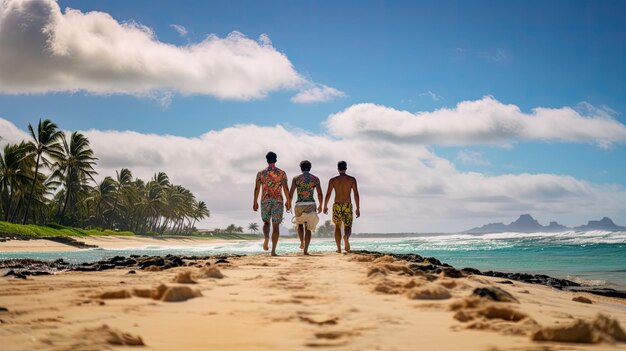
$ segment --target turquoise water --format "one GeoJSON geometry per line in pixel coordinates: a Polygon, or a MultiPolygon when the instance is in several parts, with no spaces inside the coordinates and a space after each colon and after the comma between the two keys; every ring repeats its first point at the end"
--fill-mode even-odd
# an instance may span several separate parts
{"type": "MultiPolygon", "coordinates": [[[[626,289],[626,232],[594,232],[537,233],[529,234],[511,233],[476,235],[427,235],[410,238],[356,238],[352,240],[353,249],[358,249],[394,253],[414,253],[424,256],[433,256],[458,268],[471,267],[483,270],[494,270],[506,272],[518,272],[539,273],[595,285],[606,285],[626,289]]],[[[0,259],[13,258],[32,258],[44,260],[51,260],[62,258],[70,262],[88,262],[118,255],[125,256],[132,254],[163,255],[169,254],[202,255],[226,253],[251,254],[263,252],[260,240],[239,242],[213,243],[189,246],[147,246],[138,248],[110,249],[93,249],[59,252],[26,252],[16,253],[0,252],[0,259]]],[[[311,247],[311,252],[331,252],[335,250],[334,240],[314,238],[311,247]]],[[[298,252],[298,241],[281,239],[278,248],[279,254],[298,252]]]]}

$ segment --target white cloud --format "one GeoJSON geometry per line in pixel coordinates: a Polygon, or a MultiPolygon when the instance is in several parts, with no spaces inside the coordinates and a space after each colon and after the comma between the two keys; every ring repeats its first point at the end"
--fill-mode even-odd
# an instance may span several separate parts
{"type": "Polygon", "coordinates": [[[170,27],[174,29],[181,37],[183,37],[187,36],[188,32],[188,30],[184,26],[176,24],[171,24],[170,27]]]}
{"type": "MultiPolygon", "coordinates": [[[[99,178],[115,174],[115,170],[124,167],[130,168],[134,175],[148,180],[156,171],[166,171],[174,183],[188,187],[202,200],[206,201],[215,216],[200,225],[207,228],[219,227],[232,223],[243,225],[253,221],[260,222],[259,214],[251,211],[253,182],[256,172],[265,166],[264,154],[270,149],[278,153],[278,165],[292,177],[299,172],[298,164],[303,159],[311,160],[314,173],[322,179],[325,192],[328,179],[336,173],[336,161],[343,159],[348,160],[348,173],[357,177],[362,200],[362,217],[355,222],[356,232],[429,231],[463,230],[496,217],[514,218],[521,213],[531,213],[577,225],[588,218],[608,215],[621,224],[626,220],[626,192],[621,186],[594,184],[564,175],[522,173],[493,176],[472,172],[461,172],[449,161],[435,154],[430,147],[400,141],[375,138],[335,138],[324,135],[288,130],[281,126],[263,127],[252,125],[240,125],[209,132],[197,137],[146,134],[128,131],[86,131],[98,159],[99,178]]],[[[25,134],[8,121],[0,119],[0,136],[25,134]]]]}
{"type": "Polygon", "coordinates": [[[460,150],[457,154],[456,159],[462,163],[465,164],[484,166],[490,165],[490,162],[484,159],[482,153],[476,151],[468,150],[460,150]]]}
{"type": "Polygon", "coordinates": [[[429,96],[434,102],[438,102],[444,100],[445,100],[442,96],[435,93],[429,90],[429,91],[426,92],[419,95],[422,96],[429,96]]]}
{"type": "Polygon", "coordinates": [[[341,98],[347,95],[343,92],[331,87],[323,85],[316,85],[301,91],[290,100],[295,103],[304,103],[302,104],[321,102],[326,102],[336,98],[341,98]]]}
{"type": "Polygon", "coordinates": [[[610,111],[583,104],[580,112],[570,107],[552,108],[536,107],[529,113],[522,112],[518,106],[511,104],[504,104],[492,97],[488,96],[479,100],[459,102],[455,108],[443,108],[430,112],[413,113],[370,103],[353,105],[342,111],[331,116],[326,123],[329,130],[335,136],[344,138],[389,139],[421,144],[456,145],[496,144],[504,145],[517,141],[539,140],[545,141],[595,143],[602,147],[607,147],[614,143],[626,143],[626,126],[613,118],[610,111]]]}
{"type": "MultiPolygon", "coordinates": [[[[263,34],[258,41],[234,31],[224,38],[211,35],[201,42],[183,46],[177,46],[159,41],[151,29],[135,22],[120,23],[106,12],[84,12],[68,8],[63,12],[54,0],[5,0],[0,2],[0,93],[18,94],[83,91],[96,94],[128,94],[144,97],[170,96],[174,93],[186,95],[194,94],[207,95],[223,99],[245,100],[263,98],[270,92],[283,89],[302,90],[313,84],[298,73],[286,55],[276,50],[267,36],[263,34]]],[[[175,29],[182,33],[183,26],[175,25],[175,29]]]]}

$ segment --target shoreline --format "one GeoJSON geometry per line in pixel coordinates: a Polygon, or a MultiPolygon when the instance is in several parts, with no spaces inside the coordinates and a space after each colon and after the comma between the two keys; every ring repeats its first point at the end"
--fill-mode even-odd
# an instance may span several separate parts
{"type": "Polygon", "coordinates": [[[310,350],[322,348],[337,350],[414,350],[416,345],[429,350],[461,349],[470,351],[539,350],[626,350],[626,344],[619,333],[604,325],[626,326],[626,300],[554,289],[546,286],[515,281],[511,284],[501,284],[502,279],[464,272],[432,262],[402,259],[383,254],[355,253],[344,255],[325,253],[311,256],[285,255],[275,258],[264,255],[218,255],[207,257],[162,256],[163,266],[156,257],[115,258],[116,268],[99,271],[64,271],[51,275],[36,275],[20,279],[12,277],[0,278],[0,342],[13,350],[86,350],[145,345],[152,350],[184,349],[190,351],[211,349],[230,350],[310,350]],[[134,265],[126,265],[131,258],[135,261],[134,265]],[[135,268],[141,260],[144,268],[135,268]],[[577,324],[583,329],[570,329],[577,324]]]}
{"type": "MultiPolygon", "coordinates": [[[[46,261],[23,258],[0,260],[0,270],[4,270],[3,275],[24,279],[29,276],[56,274],[57,272],[78,271],[103,271],[122,268],[133,269],[148,269],[153,266],[159,269],[168,269],[182,266],[185,259],[209,259],[213,257],[228,258],[226,257],[261,256],[265,254],[219,254],[194,256],[196,255],[175,255],[169,254],[161,256],[141,255],[132,254],[127,257],[122,255],[89,263],[72,264],[60,259],[46,261]]],[[[419,270],[455,277],[460,277],[469,274],[500,279],[500,284],[512,284],[513,281],[546,286],[559,290],[583,293],[588,293],[601,296],[626,300],[626,289],[617,289],[607,286],[594,286],[582,284],[566,279],[557,278],[542,274],[522,273],[508,273],[491,270],[483,271],[470,267],[456,268],[433,257],[423,257],[417,254],[400,254],[386,253],[363,250],[354,250],[347,255],[368,255],[376,258],[386,256],[411,263],[420,263],[419,270]]],[[[90,243],[111,244],[111,240],[102,240],[89,241],[90,243]]],[[[126,247],[119,241],[113,241],[113,248],[126,247]]],[[[181,240],[185,242],[197,243],[197,240],[181,240]]],[[[210,241],[214,243],[227,242],[229,241],[210,241]]],[[[49,246],[38,246],[45,248],[49,246]]]]}
{"type": "MultiPolygon", "coordinates": [[[[163,246],[173,250],[206,244],[227,244],[248,242],[250,240],[229,239],[205,237],[175,236],[156,237],[135,235],[137,236],[97,236],[75,237],[47,237],[43,238],[21,237],[14,239],[0,241],[0,252],[17,253],[31,253],[66,252],[71,251],[78,252],[86,248],[93,248],[113,250],[122,250],[131,251],[135,248],[141,249],[151,246],[163,246]]],[[[610,284],[599,285],[587,284],[583,281],[574,281],[565,274],[558,278],[548,274],[538,273],[530,273],[522,271],[499,271],[497,265],[486,269],[479,270],[471,267],[456,267],[460,269],[467,268],[471,271],[478,272],[484,276],[490,276],[498,278],[550,286],[560,289],[590,292],[596,294],[621,298],[626,298],[626,287],[622,284],[610,284]]],[[[400,259],[420,255],[404,254],[360,250],[356,252],[379,255],[389,255],[400,259]]],[[[282,237],[282,242],[294,242],[298,239],[291,237],[282,237]]],[[[355,238],[357,242],[367,238],[355,238]]],[[[101,260],[104,265],[108,264],[105,260],[101,260]]],[[[437,258],[431,257],[433,259],[441,264],[437,258]]],[[[144,255],[150,252],[140,252],[144,255]]],[[[47,269],[57,269],[52,266],[47,269]]],[[[114,251],[110,254],[117,255],[114,251]]]]}

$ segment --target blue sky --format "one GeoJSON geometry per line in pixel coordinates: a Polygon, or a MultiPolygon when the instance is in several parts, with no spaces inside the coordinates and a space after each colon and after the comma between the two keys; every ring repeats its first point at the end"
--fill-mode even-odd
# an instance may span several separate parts
{"type": "MultiPolygon", "coordinates": [[[[492,96],[503,104],[514,104],[527,114],[535,107],[562,108],[587,103],[610,112],[613,118],[622,124],[626,123],[626,42],[625,3],[616,1],[536,1],[514,2],[478,1],[377,1],[305,2],[283,1],[59,1],[59,7],[107,13],[118,22],[135,22],[151,28],[158,41],[178,46],[198,44],[211,33],[221,38],[236,30],[255,40],[264,33],[271,39],[273,47],[287,57],[297,72],[310,81],[338,89],[347,95],[325,102],[298,104],[291,101],[293,89],[277,89],[261,99],[243,100],[220,99],[206,94],[183,95],[175,91],[167,107],[153,99],[124,93],[100,94],[85,92],[53,92],[33,94],[0,94],[0,116],[21,128],[41,117],[50,118],[67,130],[113,130],[197,137],[207,132],[242,124],[272,127],[276,125],[322,135],[329,133],[323,124],[329,116],[360,103],[372,103],[403,111],[433,111],[443,107],[454,108],[459,102],[479,100],[485,96],[492,96]],[[173,24],[184,26],[188,32],[184,37],[172,28],[173,24]]],[[[463,145],[429,144],[428,150],[449,161],[461,172],[477,172],[490,176],[527,173],[565,175],[598,185],[615,184],[626,187],[626,149],[622,140],[600,148],[594,140],[577,142],[513,140],[505,145],[463,145]],[[480,160],[462,162],[459,153],[472,154],[480,160]]]]}

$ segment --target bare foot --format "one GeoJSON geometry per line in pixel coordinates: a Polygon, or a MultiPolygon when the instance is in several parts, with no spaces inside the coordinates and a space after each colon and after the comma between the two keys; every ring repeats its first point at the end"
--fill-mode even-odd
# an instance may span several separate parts
{"type": "Polygon", "coordinates": [[[271,252],[271,256],[278,256],[275,252],[271,252]]]}
{"type": "Polygon", "coordinates": [[[264,251],[268,251],[269,249],[269,238],[265,238],[263,245],[263,249],[264,251]]]}
{"type": "Polygon", "coordinates": [[[337,253],[341,253],[341,249],[337,249],[336,251],[337,253]]]}
{"type": "Polygon", "coordinates": [[[304,249],[304,244],[302,241],[299,248],[301,249],[304,249]]]}
{"type": "Polygon", "coordinates": [[[350,251],[350,245],[347,237],[345,235],[344,237],[345,247],[345,251],[348,252],[350,251]]]}
{"type": "Polygon", "coordinates": [[[311,255],[307,252],[304,252],[303,255],[307,256],[311,255]]]}

